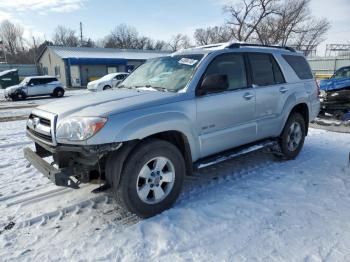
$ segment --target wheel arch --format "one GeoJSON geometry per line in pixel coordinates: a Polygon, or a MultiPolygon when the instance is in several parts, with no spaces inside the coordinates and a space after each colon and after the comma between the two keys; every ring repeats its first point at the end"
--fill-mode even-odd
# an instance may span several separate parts
{"type": "MultiPolygon", "coordinates": [[[[288,119],[291,114],[294,113],[298,113],[302,115],[305,121],[306,134],[305,134],[307,137],[309,125],[309,108],[307,104],[308,103],[302,102],[297,104],[291,109],[287,119],[288,119]]],[[[286,119],[285,123],[287,121],[286,119]]]]}

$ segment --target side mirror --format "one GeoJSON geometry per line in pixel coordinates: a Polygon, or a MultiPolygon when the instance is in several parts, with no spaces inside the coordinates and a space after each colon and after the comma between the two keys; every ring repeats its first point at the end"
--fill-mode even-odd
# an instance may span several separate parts
{"type": "Polygon", "coordinates": [[[197,95],[203,95],[209,93],[214,93],[223,91],[227,90],[229,86],[228,77],[227,75],[221,74],[213,74],[205,77],[201,83],[200,87],[197,90],[197,95]]]}

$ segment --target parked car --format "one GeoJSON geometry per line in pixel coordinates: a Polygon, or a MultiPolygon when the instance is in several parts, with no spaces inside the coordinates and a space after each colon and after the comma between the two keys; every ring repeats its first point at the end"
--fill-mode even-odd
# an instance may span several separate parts
{"type": "Polygon", "coordinates": [[[15,100],[22,100],[28,97],[41,96],[46,95],[50,95],[56,97],[63,97],[65,92],[64,86],[60,83],[56,77],[46,76],[34,76],[30,77],[26,77],[22,82],[17,85],[11,86],[5,89],[5,98],[15,100]]]}
{"type": "Polygon", "coordinates": [[[330,79],[320,81],[321,99],[321,113],[328,113],[332,115],[337,118],[342,118],[343,114],[347,113],[350,109],[350,66],[339,68],[330,79]]]}
{"type": "Polygon", "coordinates": [[[101,91],[110,89],[115,87],[123,81],[129,74],[130,73],[112,73],[107,75],[106,75],[100,79],[89,82],[87,86],[87,89],[91,91],[101,91]]]}
{"type": "Polygon", "coordinates": [[[106,180],[105,187],[112,187],[117,202],[127,210],[141,217],[149,217],[157,214],[170,207],[180,194],[185,175],[191,176],[193,170],[203,168],[238,155],[269,145],[276,155],[284,159],[293,159],[297,157],[303,146],[309,123],[318,115],[320,104],[318,97],[318,88],[306,59],[292,48],[260,46],[245,44],[229,43],[183,50],[161,58],[150,59],[136,70],[115,90],[94,95],[90,94],[40,106],[32,111],[27,123],[27,135],[35,142],[36,152],[29,148],[24,149],[25,158],[57,185],[78,188],[80,183],[87,183],[98,175],[106,180]],[[54,166],[42,159],[53,155],[54,166]]]}
{"type": "Polygon", "coordinates": [[[348,67],[343,67],[337,70],[331,78],[322,80],[320,82],[320,89],[326,91],[338,90],[345,89],[349,89],[350,87],[350,66],[346,66],[348,67]]]}

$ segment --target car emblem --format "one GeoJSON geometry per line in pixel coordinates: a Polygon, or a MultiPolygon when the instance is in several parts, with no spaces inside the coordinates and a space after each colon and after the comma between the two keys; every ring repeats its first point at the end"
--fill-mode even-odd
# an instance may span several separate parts
{"type": "Polygon", "coordinates": [[[33,118],[32,122],[33,124],[34,130],[40,122],[40,118],[36,117],[34,118],[33,118]]]}

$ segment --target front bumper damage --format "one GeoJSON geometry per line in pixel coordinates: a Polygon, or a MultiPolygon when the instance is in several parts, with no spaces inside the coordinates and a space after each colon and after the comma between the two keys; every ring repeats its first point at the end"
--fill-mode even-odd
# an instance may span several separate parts
{"type": "Polygon", "coordinates": [[[88,183],[90,180],[90,171],[97,171],[101,176],[104,158],[109,152],[118,150],[122,145],[122,143],[114,143],[95,146],[78,146],[64,145],[50,146],[35,140],[35,151],[28,147],[24,148],[24,156],[29,163],[45,176],[51,180],[55,185],[77,189],[81,183],[88,183]],[[53,157],[53,161],[51,164],[43,159],[47,157],[53,157]]]}
{"type": "Polygon", "coordinates": [[[337,118],[341,118],[343,114],[344,114],[350,111],[350,88],[346,88],[346,89],[335,90],[325,91],[321,91],[321,114],[330,114],[336,117],[337,118]]]}

